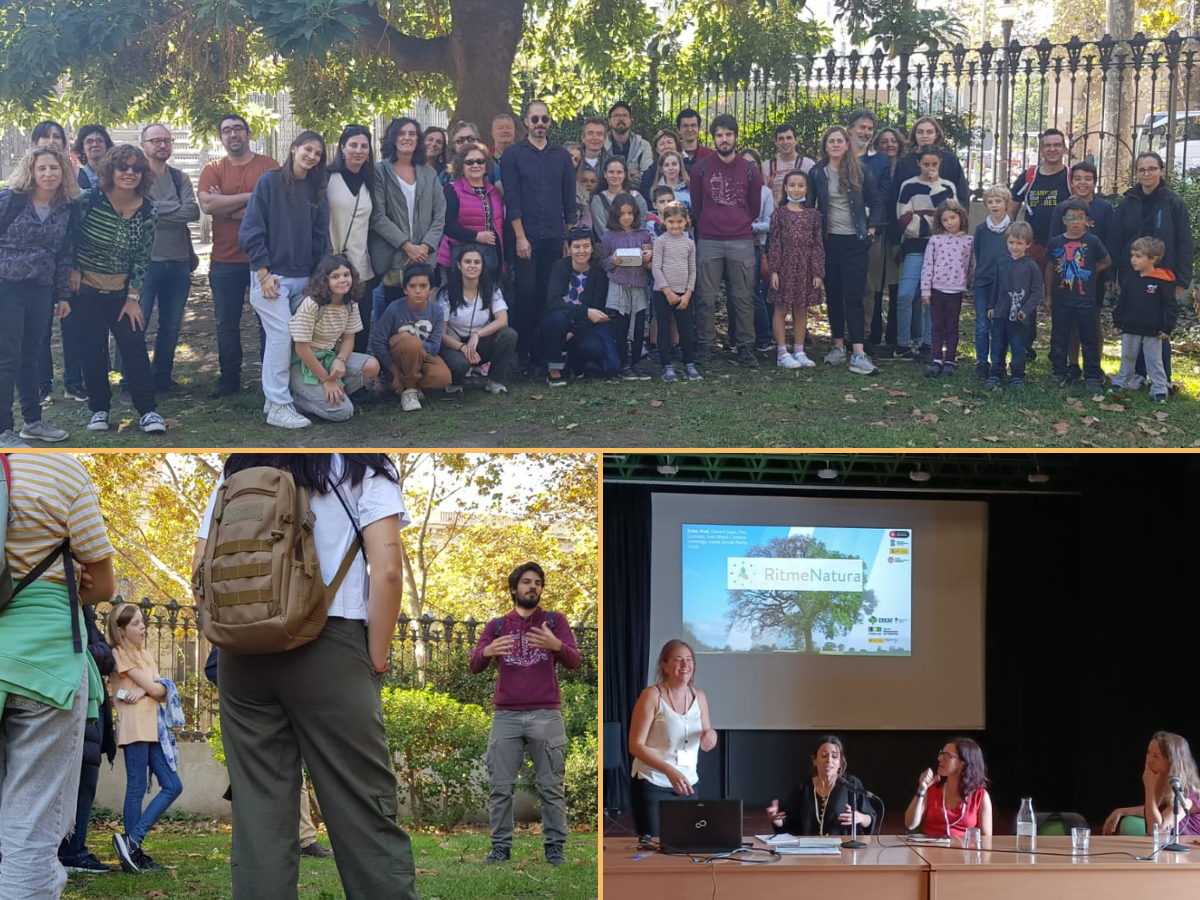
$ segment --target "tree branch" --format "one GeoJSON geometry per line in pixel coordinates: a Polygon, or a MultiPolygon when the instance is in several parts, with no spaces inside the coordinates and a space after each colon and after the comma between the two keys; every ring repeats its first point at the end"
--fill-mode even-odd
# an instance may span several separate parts
{"type": "Polygon", "coordinates": [[[454,77],[450,37],[446,35],[430,38],[419,38],[401,33],[383,18],[373,3],[362,3],[350,8],[349,12],[365,21],[355,30],[362,41],[375,52],[387,58],[401,71],[429,72],[454,77]]]}

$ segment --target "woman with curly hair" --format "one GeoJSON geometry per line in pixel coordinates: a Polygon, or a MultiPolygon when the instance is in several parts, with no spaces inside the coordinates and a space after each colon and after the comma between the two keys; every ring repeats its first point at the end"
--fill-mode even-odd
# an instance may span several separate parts
{"type": "Polygon", "coordinates": [[[364,329],[358,304],[364,289],[359,274],[345,254],[329,254],[320,261],[304,296],[290,322],[290,333],[295,345],[288,386],[298,409],[330,421],[348,421],[355,409],[349,396],[373,381],[379,372],[379,363],[369,355],[354,352],[355,335],[364,329]]]}
{"type": "Polygon", "coordinates": [[[1179,831],[1181,835],[1200,834],[1200,776],[1187,740],[1178,734],[1162,731],[1155,733],[1147,749],[1142,777],[1145,797],[1143,805],[1115,809],[1106,820],[1103,827],[1103,834],[1124,833],[1134,834],[1136,830],[1120,829],[1120,820],[1125,817],[1145,817],[1141,829],[1148,830],[1154,824],[1172,827],[1174,823],[1174,795],[1170,781],[1172,777],[1178,778],[1183,796],[1180,812],[1179,831]]]}
{"type": "Polygon", "coordinates": [[[938,754],[938,766],[936,774],[928,768],[920,775],[916,792],[906,811],[905,818],[906,826],[910,831],[919,828],[925,835],[938,837],[963,836],[967,828],[978,827],[984,837],[992,834],[992,802],[986,788],[988,781],[982,752],[977,742],[968,738],[953,738],[938,754]]]}
{"type": "Polygon", "coordinates": [[[238,243],[249,258],[251,270],[250,302],[260,318],[265,335],[262,380],[268,425],[290,429],[306,427],[312,422],[297,412],[288,386],[291,353],[290,320],[302,297],[302,293],[319,261],[330,251],[330,217],[327,193],[326,146],[323,137],[314,131],[302,131],[292,142],[287,160],[280,168],[263,174],[257,181],[239,229],[238,243]]]}
{"type": "Polygon", "coordinates": [[[437,259],[443,285],[447,284],[452,266],[452,256],[456,248],[468,244],[478,245],[489,274],[494,283],[501,280],[503,257],[504,207],[501,191],[488,180],[492,170],[491,155],[482,143],[470,142],[460,146],[453,160],[454,179],[444,188],[445,206],[445,227],[437,259]]]}
{"type": "Polygon", "coordinates": [[[124,376],[144,433],[162,434],[167,426],[156,408],[154,385],[144,337],[145,324],[139,296],[150,260],[156,229],[154,204],[147,198],[154,175],[142,150],[130,144],[118,144],[105,155],[97,171],[98,186],[80,194],[71,287],[72,330],[79,337],[85,386],[92,415],[87,427],[88,431],[108,431],[112,389],[109,382],[108,334],[112,333],[124,364],[124,376]]]}
{"type": "Polygon", "coordinates": [[[52,442],[65,440],[68,432],[43,421],[40,399],[37,358],[52,311],[61,318],[70,313],[70,294],[72,201],[79,192],[65,151],[52,145],[34,148],[19,163],[6,188],[0,191],[0,319],[5,325],[0,331],[0,448],[25,446],[20,439],[34,439],[52,442]],[[14,433],[12,406],[14,386],[19,394],[24,421],[19,440],[14,433]]]}

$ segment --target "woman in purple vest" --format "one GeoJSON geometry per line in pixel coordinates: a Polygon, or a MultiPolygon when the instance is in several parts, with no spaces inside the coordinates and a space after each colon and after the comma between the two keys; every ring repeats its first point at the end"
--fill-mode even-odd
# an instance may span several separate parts
{"type": "Polygon", "coordinates": [[[460,146],[451,165],[451,182],[445,186],[446,208],[445,225],[437,261],[441,271],[441,284],[447,284],[454,248],[464,244],[476,244],[480,249],[492,283],[501,284],[504,210],[501,193],[489,180],[493,166],[491,154],[482,143],[471,142],[460,146]]]}

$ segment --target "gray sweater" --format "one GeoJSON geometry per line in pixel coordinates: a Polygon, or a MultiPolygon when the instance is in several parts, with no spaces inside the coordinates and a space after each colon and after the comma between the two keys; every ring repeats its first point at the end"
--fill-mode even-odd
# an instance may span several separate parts
{"type": "Polygon", "coordinates": [[[151,262],[188,261],[191,239],[188,224],[200,220],[200,212],[190,178],[186,173],[176,169],[174,179],[171,174],[172,167],[168,166],[168,171],[154,178],[148,197],[154,203],[157,225],[155,240],[151,253],[151,262]],[[175,181],[179,182],[179,191],[176,190],[175,181]]]}
{"type": "Polygon", "coordinates": [[[446,206],[445,197],[437,175],[429,166],[416,166],[415,208],[410,229],[408,204],[390,162],[383,160],[376,164],[368,242],[368,251],[373,271],[379,276],[392,270],[402,271],[408,263],[408,256],[401,248],[403,243],[423,244],[430,249],[429,265],[435,265],[437,252],[443,236],[446,206]]]}

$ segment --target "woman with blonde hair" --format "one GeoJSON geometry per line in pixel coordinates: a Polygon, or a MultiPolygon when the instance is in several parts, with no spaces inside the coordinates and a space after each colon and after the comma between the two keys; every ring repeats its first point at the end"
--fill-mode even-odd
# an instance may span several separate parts
{"type": "Polygon", "coordinates": [[[70,313],[70,297],[72,201],[80,192],[65,151],[52,145],[33,148],[18,164],[5,190],[0,190],[0,319],[5,325],[0,331],[0,448],[24,448],[23,438],[57,443],[66,439],[69,433],[42,420],[37,359],[52,308],[60,318],[70,313]],[[19,395],[24,422],[19,437],[14,433],[12,402],[14,387],[19,395]]]}
{"type": "Polygon", "coordinates": [[[1187,740],[1175,733],[1160,731],[1155,733],[1147,749],[1142,778],[1145,796],[1143,805],[1115,809],[1104,822],[1103,834],[1117,833],[1121,817],[1144,816],[1147,832],[1155,825],[1165,825],[1170,829],[1174,824],[1174,793],[1171,781],[1177,777],[1183,798],[1179,815],[1179,835],[1200,834],[1200,776],[1187,740]]]}
{"type": "Polygon", "coordinates": [[[659,802],[694,796],[697,779],[698,752],[714,749],[718,734],[711,728],[706,695],[695,687],[695,658],[691,646],[678,638],[665,643],[659,654],[654,684],[644,690],[635,705],[630,726],[628,748],[634,759],[632,770],[635,827],[644,844],[659,833],[659,802]]]}

